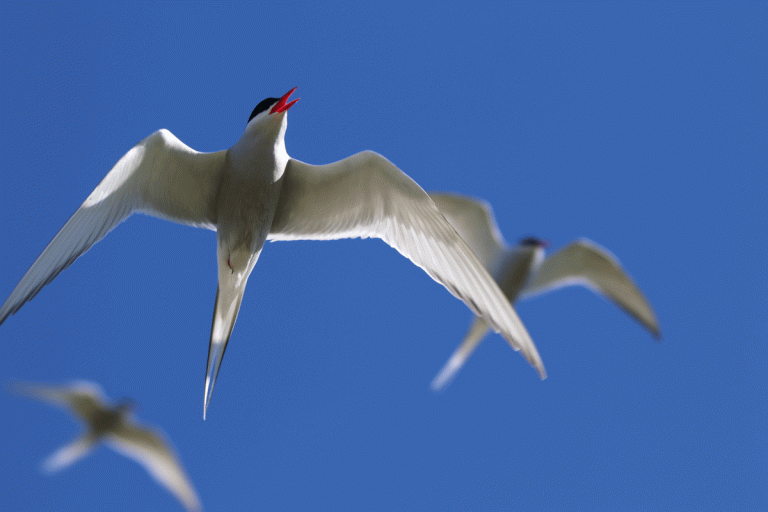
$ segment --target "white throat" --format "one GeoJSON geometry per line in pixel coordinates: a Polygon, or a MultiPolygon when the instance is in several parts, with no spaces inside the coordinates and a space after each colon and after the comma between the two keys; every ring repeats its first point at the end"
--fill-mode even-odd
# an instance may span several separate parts
{"type": "Polygon", "coordinates": [[[283,113],[252,120],[247,126],[243,134],[236,144],[230,148],[229,152],[232,171],[238,174],[252,174],[256,172],[261,175],[271,174],[271,181],[277,181],[282,177],[289,158],[285,146],[285,135],[287,127],[287,115],[283,113]]]}

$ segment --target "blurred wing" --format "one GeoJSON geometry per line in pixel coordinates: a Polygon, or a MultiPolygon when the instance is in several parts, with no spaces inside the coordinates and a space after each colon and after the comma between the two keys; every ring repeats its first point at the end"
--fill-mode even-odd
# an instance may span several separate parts
{"type": "Polygon", "coordinates": [[[326,240],[346,238],[380,238],[425,271],[434,279],[467,304],[476,314],[485,318],[494,330],[499,331],[515,350],[521,350],[528,361],[545,377],[544,368],[536,348],[521,321],[494,281],[467,245],[445,219],[426,193],[410,178],[385,158],[373,152],[365,151],[329,165],[314,166],[290,159],[284,172],[280,197],[269,236],[270,240],[326,240]]]}
{"type": "Polygon", "coordinates": [[[651,332],[658,339],[661,335],[656,318],[648,302],[639,289],[622,267],[617,259],[610,252],[587,239],[579,239],[544,260],[537,273],[532,276],[527,286],[521,293],[521,298],[532,296],[557,288],[570,285],[583,285],[607,297],[651,332]]]}
{"type": "Polygon", "coordinates": [[[94,383],[83,381],[76,381],[66,386],[50,386],[34,384],[17,384],[15,387],[18,392],[33,398],[45,401],[53,405],[67,409],[75,413],[87,422],[91,423],[96,414],[107,409],[106,399],[100,387],[94,383]]]}
{"type": "Polygon", "coordinates": [[[44,461],[42,465],[43,472],[50,474],[54,473],[69,466],[82,458],[90,452],[95,442],[93,438],[86,435],[77,439],[73,442],[61,448],[55,452],[44,461]]]}
{"type": "Polygon", "coordinates": [[[177,456],[168,442],[159,433],[140,427],[123,423],[116,429],[105,437],[106,441],[112,448],[142,465],[159,484],[163,486],[177,498],[188,510],[195,511],[203,510],[198,496],[192,484],[185,473],[177,456]]]}
{"type": "Polygon", "coordinates": [[[143,140],[122,157],[48,245],[27,272],[0,309],[0,324],[40,291],[48,283],[133,212],[139,212],[186,224],[214,229],[216,220],[213,205],[220,170],[224,164],[225,151],[207,154],[194,151],[166,130],[159,130],[143,140]]]}
{"type": "Polygon", "coordinates": [[[492,271],[490,267],[501,253],[505,252],[506,244],[495,221],[490,204],[484,201],[466,196],[447,193],[432,192],[428,194],[440,211],[469,246],[487,270],[492,271]]]}

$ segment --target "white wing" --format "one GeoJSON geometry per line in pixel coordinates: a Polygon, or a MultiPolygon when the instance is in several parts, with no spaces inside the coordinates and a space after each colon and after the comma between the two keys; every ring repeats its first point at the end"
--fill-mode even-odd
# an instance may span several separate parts
{"type": "MultiPolygon", "coordinates": [[[[65,386],[52,386],[36,384],[15,383],[14,390],[29,397],[41,400],[65,409],[80,416],[83,420],[90,424],[93,418],[105,409],[105,400],[102,390],[97,384],[85,381],[75,381],[65,386]]],[[[90,452],[96,441],[94,437],[86,433],[72,442],[60,448],[48,457],[42,464],[41,469],[46,473],[53,473],[69,466],[82,458],[90,452]]]]}
{"type": "Polygon", "coordinates": [[[167,130],[159,130],[143,140],[122,157],[48,245],[27,272],[0,309],[0,324],[40,291],[48,283],[133,212],[139,212],[186,224],[214,229],[216,220],[213,208],[220,170],[224,164],[226,151],[208,154],[196,152],[184,144],[167,130]]]}
{"type": "Polygon", "coordinates": [[[69,466],[82,458],[90,452],[95,443],[94,437],[84,435],[67,445],[56,451],[43,462],[42,467],[43,472],[50,474],[54,473],[69,466]]]}
{"type": "Polygon", "coordinates": [[[589,240],[581,238],[545,259],[536,274],[531,277],[527,286],[521,293],[521,298],[537,295],[556,288],[571,285],[580,285],[585,286],[600,294],[605,296],[648,329],[658,339],[661,335],[656,318],[649,304],[637,286],[621,266],[618,260],[610,252],[589,240]]]}
{"type": "Polygon", "coordinates": [[[15,385],[15,389],[20,393],[30,397],[45,401],[51,404],[65,409],[80,416],[84,420],[90,424],[96,415],[108,409],[105,397],[101,388],[97,384],[86,381],[75,381],[65,386],[52,386],[36,384],[25,384],[19,383],[15,385]]]}
{"type": "Polygon", "coordinates": [[[500,332],[515,350],[520,350],[544,379],[545,372],[537,350],[521,321],[494,281],[471,250],[446,220],[426,193],[410,178],[385,158],[373,152],[365,151],[329,165],[314,166],[290,159],[285,170],[279,201],[269,236],[269,240],[325,240],[345,238],[380,238],[427,272],[434,279],[463,301],[479,316],[483,316],[494,329],[500,332]]]}
{"type": "Polygon", "coordinates": [[[487,270],[492,271],[491,266],[508,248],[494,218],[490,204],[482,200],[450,193],[431,192],[428,194],[440,211],[469,246],[487,270]]]}
{"type": "Polygon", "coordinates": [[[196,511],[202,510],[202,506],[198,496],[192,484],[185,473],[177,456],[167,441],[157,432],[123,423],[109,434],[105,436],[106,441],[112,448],[142,465],[159,484],[163,486],[177,498],[181,501],[187,510],[196,511]]]}

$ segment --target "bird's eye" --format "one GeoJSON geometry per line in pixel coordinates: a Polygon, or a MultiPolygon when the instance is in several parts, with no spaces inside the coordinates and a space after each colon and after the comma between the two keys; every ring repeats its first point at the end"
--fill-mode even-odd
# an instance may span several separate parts
{"type": "Polygon", "coordinates": [[[268,109],[268,108],[279,100],[278,98],[271,98],[271,97],[263,100],[259,103],[257,105],[254,109],[249,118],[248,121],[249,122],[260,113],[268,109]]]}

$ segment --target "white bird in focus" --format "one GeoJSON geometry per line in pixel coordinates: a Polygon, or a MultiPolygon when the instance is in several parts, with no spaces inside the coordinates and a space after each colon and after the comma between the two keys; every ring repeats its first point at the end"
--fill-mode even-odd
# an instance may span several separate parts
{"type": "MultiPolygon", "coordinates": [[[[498,229],[489,204],[481,200],[454,194],[430,192],[429,196],[448,220],[472,249],[485,267],[495,279],[510,303],[562,287],[572,285],[584,286],[612,301],[646,328],[658,340],[661,336],[658,323],[650,305],[634,282],[611,253],[588,239],[578,239],[545,259],[545,249],[549,243],[533,237],[523,239],[514,247],[509,247],[498,229]]],[[[482,339],[487,335],[489,328],[483,318],[476,317],[460,345],[432,382],[431,387],[436,391],[442,389],[452,380],[482,339]]]]}
{"type": "Polygon", "coordinates": [[[156,481],[170,492],[190,511],[201,511],[202,507],[198,496],[169,441],[161,432],[138,424],[132,418],[131,410],[135,405],[129,401],[123,402],[114,407],[108,405],[101,389],[97,384],[84,381],[76,381],[66,386],[54,386],[19,384],[17,390],[30,397],[45,401],[68,410],[86,423],[86,431],[74,441],[56,451],[43,462],[42,468],[47,473],[54,473],[69,466],[91,452],[99,442],[103,442],[118,452],[142,465],[156,481]]]}
{"type": "Polygon", "coordinates": [[[367,150],[331,164],[314,166],[289,158],[284,144],[288,109],[299,100],[287,101],[295,88],[280,98],[266,98],[254,108],[242,136],[230,149],[213,153],[200,153],[188,147],[164,128],[147,137],[122,157],[38,257],[0,309],[0,324],[113,228],[135,212],[217,231],[218,285],[210,339],[205,383],[204,418],[210,401],[219,368],[239,310],[247,280],[256,263],[266,240],[322,240],[375,237],[383,240],[421,268],[484,319],[533,365],[544,379],[545,371],[537,349],[516,313],[488,272],[422,189],[414,181],[384,157],[367,150]]]}

